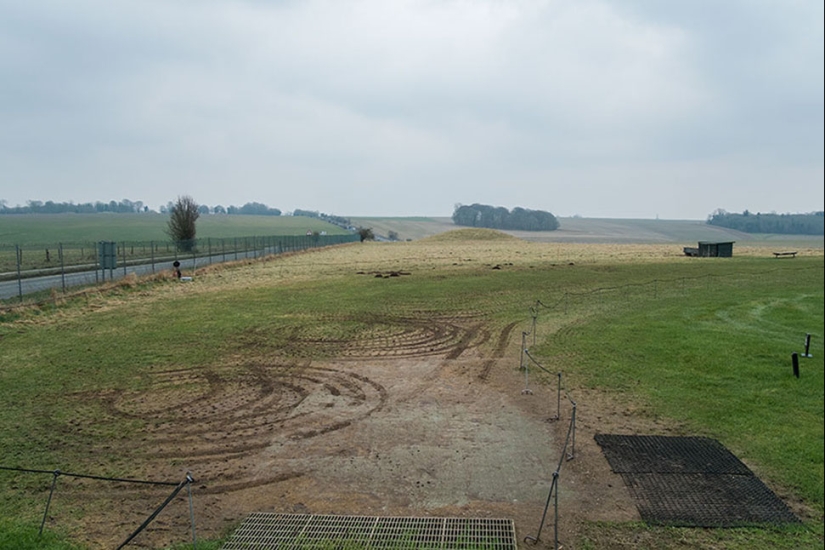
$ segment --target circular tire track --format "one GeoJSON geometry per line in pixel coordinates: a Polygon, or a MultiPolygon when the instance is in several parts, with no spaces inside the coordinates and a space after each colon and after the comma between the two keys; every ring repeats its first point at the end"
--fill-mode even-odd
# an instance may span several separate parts
{"type": "Polygon", "coordinates": [[[203,493],[221,493],[270,484],[301,475],[293,472],[272,472],[263,476],[248,472],[249,454],[265,449],[279,441],[304,440],[341,429],[366,417],[382,408],[387,400],[387,392],[382,386],[366,377],[347,371],[303,365],[253,366],[219,370],[212,368],[164,371],[153,373],[147,389],[116,392],[103,397],[111,421],[137,420],[143,423],[141,440],[127,452],[142,462],[182,464],[196,472],[198,479],[204,482],[203,493]]]}
{"type": "Polygon", "coordinates": [[[335,357],[340,359],[395,358],[411,358],[443,355],[454,360],[467,349],[477,347],[489,340],[490,335],[476,316],[436,317],[421,313],[420,315],[396,316],[378,316],[365,319],[347,318],[322,318],[321,323],[325,325],[356,323],[362,325],[361,329],[345,338],[323,337],[312,337],[309,331],[294,330],[286,344],[279,350],[281,354],[290,357],[335,357]]]}
{"type": "MultiPolygon", "coordinates": [[[[140,439],[121,452],[155,470],[154,477],[174,468],[190,469],[203,485],[198,492],[217,494],[277,483],[304,474],[290,471],[262,471],[249,457],[279,443],[306,440],[340,430],[382,409],[388,398],[386,389],[368,378],[348,370],[312,366],[304,357],[326,356],[352,360],[361,358],[382,359],[439,356],[454,360],[470,349],[478,347],[491,338],[480,313],[466,313],[448,317],[435,317],[423,311],[404,316],[374,316],[358,319],[336,317],[319,319],[319,324],[293,327],[287,339],[274,350],[272,334],[263,329],[245,333],[243,345],[289,357],[279,363],[215,368],[168,370],[149,374],[150,378],[139,390],[109,392],[95,397],[103,403],[107,414],[77,429],[90,435],[107,430],[106,424],[133,421],[142,423],[140,439]],[[335,331],[335,322],[347,325],[340,334],[355,333],[353,338],[320,338],[312,332],[315,325],[335,331]]],[[[499,340],[504,340],[511,332],[508,328],[499,340]]]]}

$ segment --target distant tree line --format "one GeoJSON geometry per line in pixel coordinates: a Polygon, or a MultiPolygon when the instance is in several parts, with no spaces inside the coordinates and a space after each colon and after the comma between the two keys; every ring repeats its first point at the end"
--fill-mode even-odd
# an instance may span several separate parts
{"type": "MultiPolygon", "coordinates": [[[[198,212],[203,215],[210,214],[245,215],[280,216],[283,212],[279,209],[270,207],[265,204],[254,202],[248,202],[241,207],[232,205],[225,207],[221,205],[217,205],[213,207],[206,205],[198,205],[198,212]]],[[[166,213],[172,211],[173,204],[171,202],[161,208],[161,213],[166,213]]]]}
{"type": "Polygon", "coordinates": [[[803,214],[750,213],[747,209],[742,213],[728,213],[720,208],[708,217],[707,223],[713,225],[750,233],[821,235],[825,232],[825,212],[821,211],[803,214]]]}
{"type": "Polygon", "coordinates": [[[300,216],[317,218],[337,226],[347,229],[352,227],[349,219],[339,216],[331,215],[314,211],[295,209],[293,212],[293,216],[300,216]]]}
{"type": "MultiPolygon", "coordinates": [[[[76,203],[72,202],[39,201],[35,200],[27,201],[25,206],[8,206],[6,200],[0,200],[0,214],[50,214],[73,213],[83,214],[98,213],[137,213],[150,212],[149,207],[142,201],[132,201],[127,198],[120,201],[76,203]]],[[[231,205],[227,207],[220,205],[212,207],[205,205],[199,205],[197,211],[201,214],[256,215],[278,216],[282,214],[281,210],[256,202],[249,202],[241,206],[231,205]]],[[[161,214],[171,213],[175,203],[169,202],[159,208],[161,214]]]]}
{"type": "Polygon", "coordinates": [[[519,207],[509,210],[503,207],[495,207],[487,205],[474,204],[472,205],[457,205],[452,216],[454,224],[462,226],[510,230],[541,231],[550,231],[558,229],[559,223],[555,216],[549,212],[538,210],[531,210],[519,207]]]}
{"type": "Polygon", "coordinates": [[[118,201],[102,202],[98,201],[94,203],[89,202],[83,203],[44,201],[28,201],[25,206],[8,207],[5,200],[0,200],[0,214],[45,214],[78,213],[82,214],[107,212],[112,213],[127,213],[146,212],[150,209],[141,201],[133,201],[125,199],[118,201]]]}

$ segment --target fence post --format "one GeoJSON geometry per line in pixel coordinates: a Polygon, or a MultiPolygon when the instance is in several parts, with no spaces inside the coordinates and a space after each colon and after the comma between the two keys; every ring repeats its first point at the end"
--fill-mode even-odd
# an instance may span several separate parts
{"type": "MultiPolygon", "coordinates": [[[[547,512],[552,498],[556,493],[557,495],[558,486],[559,468],[553,472],[551,485],[546,502],[538,530],[536,536],[525,536],[524,542],[530,542],[535,545],[538,544],[545,521],[547,512]]],[[[556,511],[558,508],[558,500],[556,496],[556,511]]]]}
{"type": "Polygon", "coordinates": [[[208,261],[208,265],[212,265],[212,253],[211,242],[211,238],[207,238],[208,261]]]}
{"type": "MultiPolygon", "coordinates": [[[[527,363],[522,361],[524,370],[525,378],[525,386],[521,393],[524,395],[531,395],[534,393],[529,388],[529,367],[527,363]]],[[[524,343],[526,339],[526,333],[522,331],[522,358],[524,354],[525,347],[524,343]]]]}
{"type": "Polygon", "coordinates": [[[520,354],[519,370],[524,370],[525,366],[524,357],[524,351],[526,348],[526,338],[528,333],[522,330],[522,341],[521,345],[520,354]]]}
{"type": "Polygon", "coordinates": [[[188,480],[185,480],[177,485],[173,492],[169,496],[137,529],[119,546],[118,545],[117,550],[121,550],[125,546],[150,524],[157,516],[175,497],[183,489],[184,485],[188,485],[188,480]]]}
{"type": "Polygon", "coordinates": [[[23,302],[22,281],[21,266],[22,260],[22,256],[21,251],[19,245],[15,245],[17,274],[19,296],[21,304],[23,302]]]}
{"type": "Polygon", "coordinates": [[[124,241],[121,247],[122,251],[123,265],[123,274],[125,278],[127,274],[127,263],[126,248],[126,244],[124,241]]]}
{"type": "Polygon", "coordinates": [[[805,342],[805,351],[802,357],[808,358],[812,358],[813,356],[810,352],[811,333],[807,333],[806,335],[805,342]]]}
{"type": "Polygon", "coordinates": [[[571,441],[571,454],[568,455],[567,459],[572,460],[575,456],[575,447],[576,425],[576,420],[577,406],[576,402],[571,400],[572,406],[571,429],[572,440],[571,441]]]}
{"type": "Polygon", "coordinates": [[[53,495],[56,487],[57,479],[60,475],[60,470],[55,470],[53,473],[53,479],[46,507],[39,531],[39,536],[42,536],[43,531],[50,507],[53,495]]]}
{"type": "Polygon", "coordinates": [[[194,481],[192,477],[190,472],[187,472],[186,476],[188,496],[190,516],[190,519],[192,531],[193,549],[196,549],[197,545],[195,522],[194,514],[193,499],[191,485],[194,481]]]}
{"type": "Polygon", "coordinates": [[[61,242],[59,243],[58,251],[59,253],[59,258],[61,269],[61,276],[62,290],[63,294],[66,294],[65,270],[63,247],[61,242]]]}
{"type": "Polygon", "coordinates": [[[557,412],[556,419],[559,420],[561,419],[560,414],[561,390],[562,378],[562,373],[558,371],[557,376],[557,412]]]}
{"type": "Polygon", "coordinates": [[[151,259],[151,263],[152,273],[155,274],[155,245],[154,241],[150,241],[151,259]]]}

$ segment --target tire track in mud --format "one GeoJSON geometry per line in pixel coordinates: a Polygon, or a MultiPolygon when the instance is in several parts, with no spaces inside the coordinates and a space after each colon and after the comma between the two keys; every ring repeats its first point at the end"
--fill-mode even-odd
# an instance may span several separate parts
{"type": "MultiPolygon", "coordinates": [[[[74,432],[91,436],[123,421],[141,423],[139,438],[122,451],[128,458],[153,468],[156,476],[165,471],[191,470],[203,484],[200,493],[220,494],[273,484],[304,475],[300,472],[265,470],[250,459],[250,455],[261,454],[274,445],[312,439],[343,429],[383,409],[388,399],[387,390],[380,384],[349,369],[317,367],[291,351],[300,350],[310,356],[333,356],[340,360],[409,358],[435,356],[454,358],[488,341],[490,337],[478,314],[450,317],[429,317],[423,312],[399,317],[375,316],[357,321],[370,327],[354,339],[314,338],[297,327],[290,331],[286,346],[273,350],[264,330],[245,335],[254,350],[276,351],[271,364],[258,363],[238,366],[156,371],[146,374],[138,390],[112,391],[95,395],[77,395],[78,400],[96,399],[107,413],[103,417],[90,420],[85,427],[77,423],[73,424],[74,432]]],[[[498,350],[503,349],[513,325],[500,334],[498,350]]]]}
{"type": "Polygon", "coordinates": [[[488,378],[491,370],[496,361],[504,356],[513,330],[518,324],[518,322],[513,322],[509,324],[500,332],[496,347],[492,355],[492,358],[485,360],[482,366],[482,370],[478,377],[481,381],[486,381],[488,378]]]}
{"type": "MultiPolygon", "coordinates": [[[[141,422],[140,438],[122,452],[138,462],[153,465],[180,465],[194,472],[205,484],[201,493],[222,493],[271,484],[302,475],[297,472],[276,471],[265,473],[250,471],[249,453],[261,452],[278,442],[301,441],[333,432],[357,422],[382,409],[388,398],[386,388],[365,376],[344,370],[292,363],[269,366],[257,364],[245,367],[189,369],[154,372],[140,390],[111,392],[99,397],[106,411],[106,417],[94,420],[74,430],[90,434],[125,420],[141,422]]],[[[77,399],[89,399],[87,393],[77,399]]]]}
{"type": "MultiPolygon", "coordinates": [[[[327,316],[319,319],[319,323],[329,325],[355,323],[362,325],[362,329],[342,338],[328,337],[313,337],[308,331],[293,330],[289,339],[276,352],[280,355],[293,358],[332,357],[338,359],[409,358],[445,355],[449,358],[456,358],[468,349],[478,347],[487,341],[490,335],[478,318],[481,314],[449,317],[435,316],[422,312],[418,314],[395,316],[371,316],[364,318],[327,316]]],[[[259,339],[266,335],[257,335],[259,339]]]]}

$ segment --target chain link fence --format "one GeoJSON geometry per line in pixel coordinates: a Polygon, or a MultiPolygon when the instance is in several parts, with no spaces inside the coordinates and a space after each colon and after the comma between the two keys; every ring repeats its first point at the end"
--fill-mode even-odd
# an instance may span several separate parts
{"type": "Polygon", "coordinates": [[[67,288],[94,284],[122,278],[130,274],[141,276],[177,269],[185,271],[213,264],[267,256],[359,241],[361,236],[354,234],[331,235],[312,234],[293,236],[261,236],[226,238],[206,238],[189,241],[138,241],[59,243],[39,246],[0,245],[0,301],[35,302],[44,300],[43,294],[55,292],[67,293],[67,288]]]}

